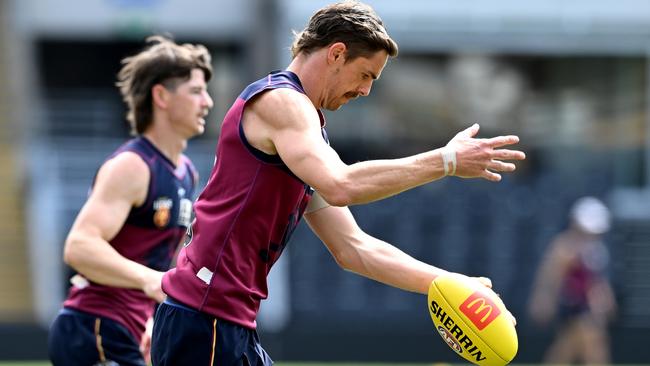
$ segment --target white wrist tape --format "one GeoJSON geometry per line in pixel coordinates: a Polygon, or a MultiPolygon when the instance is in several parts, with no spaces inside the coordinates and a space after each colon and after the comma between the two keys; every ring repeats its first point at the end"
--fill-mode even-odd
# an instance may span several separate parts
{"type": "Polygon", "coordinates": [[[445,176],[451,176],[455,175],[456,169],[457,168],[456,151],[453,149],[446,147],[441,150],[441,153],[443,161],[444,169],[445,176]]]}

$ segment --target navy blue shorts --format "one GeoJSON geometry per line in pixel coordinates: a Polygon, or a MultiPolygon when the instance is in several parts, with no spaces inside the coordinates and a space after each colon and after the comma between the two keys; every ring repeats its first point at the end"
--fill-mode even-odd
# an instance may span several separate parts
{"type": "Polygon", "coordinates": [[[48,351],[50,360],[54,366],[145,366],[145,362],[139,348],[132,335],[125,327],[113,320],[72,309],[64,308],[60,312],[52,324],[48,337],[48,351]]]}
{"type": "Polygon", "coordinates": [[[233,366],[237,365],[254,366],[271,366],[273,362],[261,345],[256,331],[197,311],[169,298],[157,308],[154,320],[151,355],[154,366],[178,366],[182,365],[203,366],[233,366]]]}

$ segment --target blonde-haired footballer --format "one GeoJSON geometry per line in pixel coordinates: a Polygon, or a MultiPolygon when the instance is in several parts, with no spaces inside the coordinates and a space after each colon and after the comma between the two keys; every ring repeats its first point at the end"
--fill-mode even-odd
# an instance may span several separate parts
{"type": "Polygon", "coordinates": [[[117,149],[99,168],[88,198],[78,215],[67,237],[64,252],[64,261],[78,272],[61,311],[51,327],[49,337],[49,356],[54,366],[126,365],[143,366],[148,363],[150,338],[146,323],[151,321],[155,303],[162,301],[161,278],[170,265],[173,256],[192,218],[192,201],[198,178],[196,170],[189,159],[183,154],[189,138],[203,133],[206,116],[213,103],[205,87],[211,76],[210,56],[204,46],[188,44],[179,45],[164,37],[151,37],[145,50],[123,60],[118,84],[129,109],[127,117],[136,136],[117,149]]]}

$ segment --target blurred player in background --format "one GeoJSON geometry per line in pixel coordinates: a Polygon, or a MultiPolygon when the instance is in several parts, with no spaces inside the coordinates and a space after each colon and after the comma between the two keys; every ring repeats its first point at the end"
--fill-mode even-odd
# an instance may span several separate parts
{"type": "Polygon", "coordinates": [[[601,201],[593,197],[585,197],[575,201],[570,213],[570,226],[553,240],[539,269],[534,289],[529,304],[531,318],[541,325],[548,325],[556,319],[558,326],[554,342],[547,351],[545,362],[552,364],[570,364],[578,361],[587,364],[608,364],[610,360],[607,325],[616,310],[616,303],[613,291],[606,276],[609,262],[609,252],[601,237],[610,229],[610,212],[601,201]]]}
{"type": "Polygon", "coordinates": [[[128,107],[128,119],[135,137],[118,148],[102,165],[96,175],[89,197],[75,220],[65,243],[64,260],[79,273],[72,278],[73,285],[60,313],[52,325],[49,336],[49,356],[55,366],[126,365],[144,365],[148,363],[150,340],[150,325],[155,303],[164,300],[161,284],[162,274],[167,270],[192,218],[192,200],[199,176],[191,162],[183,153],[190,138],[203,133],[206,115],[213,104],[205,85],[212,75],[211,58],[204,46],[187,44],[179,45],[166,38],[155,36],[148,39],[148,47],[138,54],[124,59],[117,84],[128,107]]]}
{"type": "Polygon", "coordinates": [[[324,7],[312,16],[306,29],[297,34],[292,48],[293,60],[285,71],[273,72],[245,88],[224,118],[218,145],[217,158],[208,183],[195,205],[196,217],[189,240],[180,251],[176,267],[163,276],[163,290],[169,296],[156,312],[153,335],[152,360],[156,366],[187,365],[270,365],[272,361],[260,344],[256,330],[256,318],[261,301],[267,297],[267,274],[281,254],[303,213],[312,229],[321,239],[342,268],[405,290],[426,294],[431,281],[445,271],[416,260],[393,246],[368,235],[359,228],[347,206],[375,201],[450,175],[468,178],[480,177],[493,181],[501,180],[498,172],[512,172],[516,165],[502,161],[524,159],[523,152],[498,148],[519,142],[515,135],[484,139],[473,138],[478,132],[477,124],[457,134],[445,147],[400,159],[367,161],[346,165],[328,143],[322,109],[336,110],[349,101],[369,94],[374,81],[379,78],[388,58],[397,56],[398,46],[388,35],[380,19],[370,7],[358,2],[344,2],[324,7]]]}

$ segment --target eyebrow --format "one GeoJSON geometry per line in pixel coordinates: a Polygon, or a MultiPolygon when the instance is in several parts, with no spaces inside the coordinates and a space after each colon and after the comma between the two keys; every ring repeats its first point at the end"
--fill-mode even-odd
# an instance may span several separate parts
{"type": "Polygon", "coordinates": [[[373,80],[377,80],[378,78],[378,76],[371,71],[367,72],[369,73],[373,80]]]}

